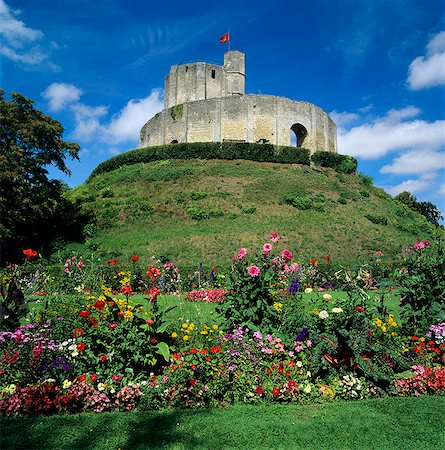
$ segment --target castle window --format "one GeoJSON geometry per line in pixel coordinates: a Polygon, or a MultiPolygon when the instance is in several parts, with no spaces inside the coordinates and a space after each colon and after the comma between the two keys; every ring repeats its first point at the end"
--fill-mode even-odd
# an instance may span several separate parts
{"type": "Polygon", "coordinates": [[[217,72],[213,69],[211,72],[211,75],[212,79],[215,79],[216,73],[217,72]]]}
{"type": "Polygon", "coordinates": [[[171,143],[172,144],[177,144],[178,142],[178,140],[174,139],[176,140],[172,140],[171,143]]]}
{"type": "Polygon", "coordinates": [[[265,144],[269,142],[269,140],[264,138],[260,139],[256,142],[260,144],[265,144]]]}
{"type": "Polygon", "coordinates": [[[292,125],[290,130],[290,144],[291,146],[302,147],[305,139],[307,135],[307,131],[305,127],[302,125],[297,123],[293,125],[292,125]]]}

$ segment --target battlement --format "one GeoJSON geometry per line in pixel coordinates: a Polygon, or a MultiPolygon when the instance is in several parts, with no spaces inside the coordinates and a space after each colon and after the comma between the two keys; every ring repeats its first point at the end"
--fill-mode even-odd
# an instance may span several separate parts
{"type": "Polygon", "coordinates": [[[170,72],[165,78],[164,85],[164,108],[166,109],[181,104],[189,102],[213,98],[220,98],[228,96],[245,94],[245,54],[237,50],[224,53],[224,66],[203,62],[198,62],[175,65],[171,67],[170,72]]]}

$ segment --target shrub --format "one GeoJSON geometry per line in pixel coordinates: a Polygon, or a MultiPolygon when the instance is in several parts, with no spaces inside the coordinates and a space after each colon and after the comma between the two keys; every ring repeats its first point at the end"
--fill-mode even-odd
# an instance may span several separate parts
{"type": "Polygon", "coordinates": [[[264,162],[284,163],[309,165],[310,161],[309,150],[303,148],[287,147],[281,147],[268,144],[259,144],[228,142],[205,142],[201,143],[183,143],[136,149],[115,156],[98,165],[92,172],[87,181],[91,181],[97,174],[110,172],[124,166],[140,163],[149,163],[154,161],[172,159],[225,159],[229,160],[242,159],[264,162]]]}
{"type": "Polygon", "coordinates": [[[418,242],[405,251],[402,268],[396,270],[394,275],[400,286],[401,298],[401,312],[412,334],[419,334],[424,335],[432,324],[436,323],[443,318],[445,307],[445,257],[444,242],[443,238],[431,243],[427,240],[418,242]]]}
{"type": "Polygon", "coordinates": [[[351,156],[345,155],[341,155],[337,153],[321,151],[318,151],[311,155],[311,161],[317,166],[325,167],[334,169],[338,172],[345,173],[355,173],[357,169],[357,160],[351,156]]]}
{"type": "Polygon", "coordinates": [[[365,214],[364,217],[371,221],[373,223],[378,225],[382,225],[386,226],[388,223],[387,218],[383,216],[374,215],[370,214],[365,214]]]}

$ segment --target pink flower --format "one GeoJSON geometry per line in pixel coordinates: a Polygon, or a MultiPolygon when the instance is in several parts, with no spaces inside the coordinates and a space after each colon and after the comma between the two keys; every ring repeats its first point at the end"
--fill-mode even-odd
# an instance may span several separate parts
{"type": "Polygon", "coordinates": [[[245,248],[241,248],[238,253],[237,257],[239,260],[243,260],[245,257],[247,253],[247,249],[245,248]]]}
{"type": "Polygon", "coordinates": [[[267,243],[263,245],[263,248],[264,256],[267,256],[270,252],[272,249],[272,245],[269,243],[267,243]]]}
{"type": "Polygon", "coordinates": [[[287,262],[291,261],[293,257],[292,253],[288,250],[284,249],[286,250],[283,250],[281,256],[284,261],[287,262]]]}
{"type": "Polygon", "coordinates": [[[271,242],[276,243],[280,240],[280,235],[277,233],[271,233],[269,236],[269,240],[270,238],[271,242]]]}
{"type": "Polygon", "coordinates": [[[293,263],[290,267],[290,271],[293,272],[299,271],[298,270],[299,267],[297,263],[293,263]]]}
{"type": "Polygon", "coordinates": [[[415,251],[425,248],[425,243],[420,241],[418,241],[413,247],[415,251]]]}
{"type": "Polygon", "coordinates": [[[113,324],[109,324],[108,327],[108,328],[113,329],[115,329],[119,326],[115,323],[111,323],[113,324]]]}
{"type": "Polygon", "coordinates": [[[251,277],[255,277],[259,275],[260,271],[258,267],[254,265],[253,265],[248,268],[248,272],[251,277]]]}
{"type": "Polygon", "coordinates": [[[429,240],[425,240],[423,243],[426,248],[430,247],[431,244],[429,240]]]}

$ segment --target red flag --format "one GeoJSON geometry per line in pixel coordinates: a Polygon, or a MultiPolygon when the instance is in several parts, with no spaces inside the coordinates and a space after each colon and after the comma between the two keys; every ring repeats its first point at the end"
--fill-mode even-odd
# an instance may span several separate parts
{"type": "Polygon", "coordinates": [[[227,32],[226,34],[221,37],[220,37],[219,41],[221,42],[219,43],[224,43],[229,41],[229,33],[227,32]]]}

